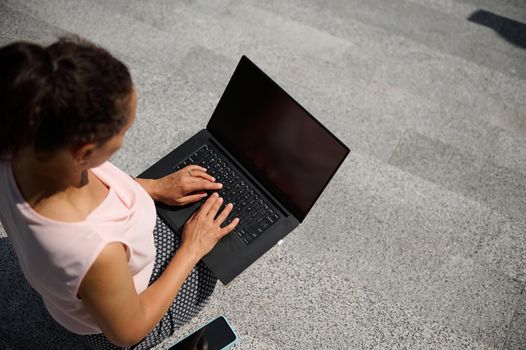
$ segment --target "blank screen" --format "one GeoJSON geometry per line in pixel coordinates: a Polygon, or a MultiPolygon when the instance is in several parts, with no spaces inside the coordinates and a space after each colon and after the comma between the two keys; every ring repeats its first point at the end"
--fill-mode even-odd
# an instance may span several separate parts
{"type": "Polygon", "coordinates": [[[348,148],[332,134],[300,105],[247,58],[243,56],[235,71],[212,116],[207,128],[236,158],[246,168],[301,221],[302,221],[349,152],[348,148]]]}

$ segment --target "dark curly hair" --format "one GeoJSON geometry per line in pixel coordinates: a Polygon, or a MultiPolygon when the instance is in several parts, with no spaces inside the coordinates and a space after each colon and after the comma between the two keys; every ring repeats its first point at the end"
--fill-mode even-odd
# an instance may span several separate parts
{"type": "Polygon", "coordinates": [[[102,144],[120,131],[127,121],[129,101],[134,86],[128,68],[106,50],[78,37],[71,36],[61,38],[56,42],[46,47],[34,43],[24,42],[16,42],[0,48],[0,159],[9,159],[19,151],[27,147],[32,147],[37,151],[52,151],[65,146],[72,146],[90,142],[102,144]]]}

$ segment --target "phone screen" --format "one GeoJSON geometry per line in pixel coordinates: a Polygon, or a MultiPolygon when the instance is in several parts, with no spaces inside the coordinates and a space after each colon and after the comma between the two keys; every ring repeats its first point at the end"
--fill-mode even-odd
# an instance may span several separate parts
{"type": "Polygon", "coordinates": [[[224,317],[220,316],[182,340],[178,343],[169,348],[169,350],[219,350],[231,344],[236,340],[236,336],[224,317]]]}

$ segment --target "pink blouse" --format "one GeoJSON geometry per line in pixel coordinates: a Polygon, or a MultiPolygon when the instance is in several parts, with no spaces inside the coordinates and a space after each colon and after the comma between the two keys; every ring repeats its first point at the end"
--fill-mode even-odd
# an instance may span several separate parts
{"type": "Polygon", "coordinates": [[[156,251],[154,246],[153,231],[156,220],[156,212],[153,200],[138,183],[125,173],[108,162],[92,170],[95,175],[109,187],[109,193],[102,203],[82,221],[70,223],[53,220],[39,214],[25,201],[16,184],[9,162],[0,162],[0,219],[15,250],[22,270],[30,285],[41,295],[48,310],[54,319],[67,329],[78,334],[92,334],[102,332],[86,309],[82,300],[77,297],[79,286],[85,275],[103,248],[110,242],[122,242],[127,248],[128,264],[132,274],[137,294],[147,289],[153,269],[156,251]]]}

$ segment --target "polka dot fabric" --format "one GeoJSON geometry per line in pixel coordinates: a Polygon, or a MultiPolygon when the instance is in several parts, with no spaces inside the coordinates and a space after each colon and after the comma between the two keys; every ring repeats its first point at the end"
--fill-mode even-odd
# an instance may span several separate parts
{"type": "MultiPolygon", "coordinates": [[[[114,345],[108,341],[104,334],[86,335],[82,337],[85,344],[89,349],[96,350],[110,350],[119,349],[142,350],[149,349],[160,343],[165,339],[175,333],[175,331],[192,318],[199,313],[206,304],[216,285],[217,279],[209,269],[200,261],[194,268],[180,290],[177,296],[157,326],[139,343],[131,347],[122,348],[114,345]]],[[[181,243],[181,239],[178,234],[171,230],[161,218],[157,217],[157,221],[154,231],[154,237],[157,253],[153,272],[150,280],[149,285],[156,281],[165,269],[181,243]]]]}

